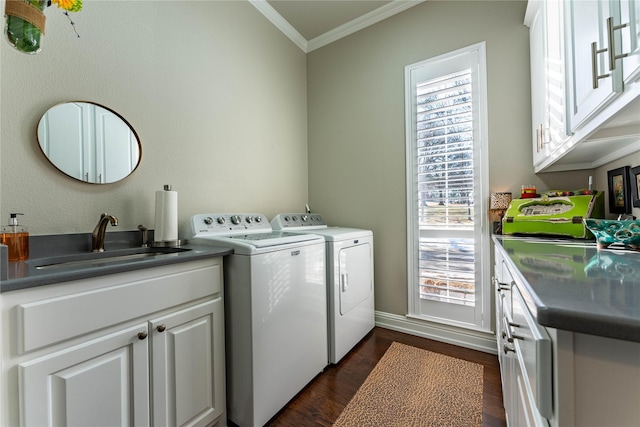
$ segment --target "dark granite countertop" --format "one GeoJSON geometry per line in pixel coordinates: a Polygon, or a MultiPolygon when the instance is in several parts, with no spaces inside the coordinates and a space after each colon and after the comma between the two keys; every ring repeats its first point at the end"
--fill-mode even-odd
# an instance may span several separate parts
{"type": "Polygon", "coordinates": [[[556,240],[537,238],[502,236],[493,236],[498,250],[502,250],[527,304],[540,325],[558,329],[631,341],[640,342],[640,253],[622,249],[597,249],[595,242],[582,240],[556,240]]]}
{"type": "MultiPolygon", "coordinates": [[[[62,255],[77,258],[90,257],[91,235],[80,234],[76,235],[36,236],[30,237],[30,256],[27,261],[7,262],[5,253],[0,256],[2,262],[0,266],[2,273],[0,280],[0,293],[46,285],[119,273],[227,255],[232,253],[232,249],[203,245],[182,245],[179,252],[141,258],[130,258],[124,257],[114,262],[102,263],[98,261],[85,264],[72,264],[46,269],[35,268],[39,265],[45,264],[54,257],[62,255]]],[[[138,233],[134,232],[107,233],[104,255],[126,254],[140,247],[138,240],[138,233]]]]}

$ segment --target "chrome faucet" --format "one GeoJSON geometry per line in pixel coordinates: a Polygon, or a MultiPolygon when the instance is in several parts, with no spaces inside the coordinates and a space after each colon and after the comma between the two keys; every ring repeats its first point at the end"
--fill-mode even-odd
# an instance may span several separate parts
{"type": "Polygon", "coordinates": [[[118,222],[117,218],[113,216],[106,213],[102,213],[99,221],[92,233],[92,252],[104,252],[104,244],[106,228],[108,223],[110,222],[112,226],[117,226],[118,222]]]}

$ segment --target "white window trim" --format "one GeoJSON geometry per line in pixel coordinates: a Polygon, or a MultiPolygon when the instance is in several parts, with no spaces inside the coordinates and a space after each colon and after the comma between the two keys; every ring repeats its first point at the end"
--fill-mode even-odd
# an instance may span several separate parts
{"type": "Polygon", "coordinates": [[[489,184],[488,140],[488,112],[486,66],[486,44],[485,41],[410,65],[405,67],[405,99],[406,173],[407,209],[407,257],[408,317],[416,318],[456,326],[467,329],[488,332],[492,332],[491,288],[490,277],[491,273],[490,258],[490,236],[487,215],[487,200],[489,184]],[[476,254],[476,264],[480,266],[481,287],[480,298],[477,302],[474,323],[460,322],[455,320],[418,314],[416,304],[419,298],[418,275],[419,232],[417,208],[417,186],[416,141],[414,134],[416,113],[412,95],[413,88],[411,76],[412,71],[436,60],[445,60],[472,51],[477,51],[478,63],[478,77],[474,101],[478,106],[473,113],[478,115],[473,127],[478,129],[474,138],[474,164],[477,164],[482,172],[476,178],[477,185],[474,203],[475,209],[481,213],[482,220],[475,226],[480,228],[478,235],[481,240],[482,250],[476,254]],[[481,140],[475,141],[476,136],[481,140]]]}

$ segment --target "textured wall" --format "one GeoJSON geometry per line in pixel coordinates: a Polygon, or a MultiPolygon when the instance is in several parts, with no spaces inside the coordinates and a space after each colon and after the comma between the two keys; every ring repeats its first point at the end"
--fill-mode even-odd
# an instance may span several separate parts
{"type": "Polygon", "coordinates": [[[407,312],[404,80],[404,67],[431,57],[486,40],[488,82],[490,190],[519,192],[521,184],[534,183],[539,189],[587,187],[589,171],[535,175],[532,168],[529,50],[528,28],[523,25],[526,1],[428,1],[337,42],[308,54],[309,165],[310,201],[313,209],[326,215],[330,223],[373,229],[375,238],[375,256],[376,310],[402,315],[407,312]]]}
{"type": "Polygon", "coordinates": [[[300,209],[307,200],[306,55],[247,2],[229,1],[85,1],[83,11],[72,15],[81,37],[77,39],[65,16],[54,6],[46,9],[47,25],[41,52],[36,55],[19,54],[4,41],[0,44],[1,107],[0,222],[5,223],[9,212],[23,212],[33,234],[89,232],[103,211],[116,215],[121,220],[117,230],[131,230],[141,223],[153,228],[155,191],[170,183],[179,194],[180,223],[199,212],[256,211],[271,216],[280,211],[300,209]],[[81,183],[62,175],[49,164],[37,146],[35,133],[39,117],[52,105],[66,100],[86,100],[105,105],[122,114],[134,127],[142,141],[142,162],[135,174],[118,183],[100,186],[81,183]]]}

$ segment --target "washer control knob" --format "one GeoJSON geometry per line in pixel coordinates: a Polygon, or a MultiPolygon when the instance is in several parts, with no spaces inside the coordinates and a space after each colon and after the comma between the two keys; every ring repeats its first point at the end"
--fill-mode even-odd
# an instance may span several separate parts
{"type": "Polygon", "coordinates": [[[225,223],[225,218],[223,217],[218,217],[216,221],[217,221],[217,223],[222,225],[223,224],[225,223]]]}
{"type": "Polygon", "coordinates": [[[211,225],[213,223],[213,219],[211,217],[208,217],[204,218],[204,223],[207,225],[211,225]]]}
{"type": "Polygon", "coordinates": [[[289,222],[290,221],[290,217],[288,216],[284,216],[284,220],[285,222],[289,222]]]}
{"type": "Polygon", "coordinates": [[[302,215],[301,218],[302,221],[304,222],[308,221],[308,216],[306,215],[302,215]]]}
{"type": "Polygon", "coordinates": [[[255,217],[255,221],[258,223],[262,222],[262,217],[259,215],[255,217]]]}
{"type": "Polygon", "coordinates": [[[240,216],[238,215],[233,215],[232,217],[231,215],[231,220],[232,224],[236,225],[240,224],[241,220],[240,216]]]}
{"type": "Polygon", "coordinates": [[[298,217],[297,219],[297,216],[292,216],[292,221],[297,221],[298,217]]]}
{"type": "Polygon", "coordinates": [[[251,216],[247,216],[245,220],[248,224],[251,224],[253,221],[253,217],[251,216]]]}

